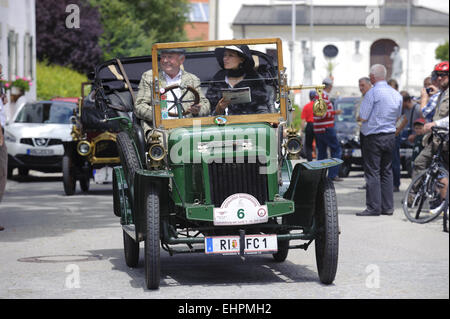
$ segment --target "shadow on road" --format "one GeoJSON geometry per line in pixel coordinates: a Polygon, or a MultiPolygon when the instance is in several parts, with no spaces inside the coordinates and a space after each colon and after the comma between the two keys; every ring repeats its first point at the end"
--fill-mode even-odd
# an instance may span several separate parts
{"type": "MultiPolygon", "coordinates": [[[[280,283],[316,282],[321,285],[317,272],[311,270],[305,266],[295,264],[287,260],[282,263],[275,262],[271,255],[247,256],[244,261],[238,256],[207,256],[201,253],[193,254],[181,254],[172,256],[161,250],[161,280],[160,287],[201,286],[206,285],[210,286],[267,284],[280,283]]],[[[95,250],[88,251],[94,255],[102,255],[103,259],[108,259],[113,266],[113,270],[125,272],[130,276],[130,286],[140,289],[147,290],[145,285],[144,252],[141,243],[140,260],[137,268],[129,268],[125,263],[123,249],[95,250]]],[[[212,296],[202,296],[207,299],[212,296]]]]}

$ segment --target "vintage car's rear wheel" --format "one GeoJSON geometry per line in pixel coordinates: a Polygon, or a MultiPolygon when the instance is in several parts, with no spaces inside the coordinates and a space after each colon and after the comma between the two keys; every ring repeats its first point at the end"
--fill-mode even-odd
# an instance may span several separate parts
{"type": "Polygon", "coordinates": [[[132,239],[123,229],[123,233],[124,249],[125,259],[127,266],[133,268],[137,267],[139,259],[139,242],[134,241],[133,237],[132,239]]]}
{"type": "Polygon", "coordinates": [[[146,201],[146,225],[145,248],[145,272],[146,284],[148,289],[158,289],[160,282],[160,205],[158,189],[153,185],[149,185],[148,193],[146,201]]]}
{"type": "Polygon", "coordinates": [[[339,235],[337,200],[334,186],[331,180],[326,177],[321,183],[318,190],[317,207],[315,214],[315,221],[317,229],[315,241],[315,246],[316,262],[320,281],[325,284],[330,284],[334,281],[337,269],[338,257],[339,235]]]}
{"type": "Polygon", "coordinates": [[[67,155],[65,155],[62,160],[63,182],[65,194],[69,196],[74,194],[76,189],[76,178],[75,178],[73,166],[71,157],[67,155]]]}

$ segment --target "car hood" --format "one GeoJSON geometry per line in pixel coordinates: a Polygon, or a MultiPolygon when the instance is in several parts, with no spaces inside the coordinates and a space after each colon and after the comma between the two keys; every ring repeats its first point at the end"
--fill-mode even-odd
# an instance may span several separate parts
{"type": "Polygon", "coordinates": [[[23,138],[49,138],[60,139],[63,141],[72,141],[71,132],[72,124],[52,124],[30,123],[10,123],[12,124],[6,125],[5,130],[11,134],[18,139],[23,138]]]}

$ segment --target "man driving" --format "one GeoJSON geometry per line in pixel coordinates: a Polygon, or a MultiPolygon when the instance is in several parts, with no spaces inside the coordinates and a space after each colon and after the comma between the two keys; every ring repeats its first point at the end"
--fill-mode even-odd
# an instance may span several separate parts
{"type": "MultiPolygon", "coordinates": [[[[188,102],[182,103],[182,111],[187,112],[186,117],[205,116],[209,115],[210,104],[200,89],[200,79],[195,75],[185,71],[181,67],[185,60],[185,49],[166,49],[160,51],[160,59],[159,66],[161,71],[159,74],[159,87],[163,89],[177,84],[183,88],[190,86],[196,90],[200,96],[200,103],[192,105],[192,102],[188,102]]],[[[152,101],[153,75],[153,71],[150,70],[143,73],[139,86],[139,90],[137,96],[134,110],[136,117],[142,120],[142,125],[147,140],[148,133],[152,128],[151,124],[153,120],[152,101]]],[[[184,94],[179,88],[167,93],[167,100],[173,100],[172,93],[179,98],[184,94]]],[[[184,95],[183,100],[188,101],[192,101],[194,96],[192,92],[189,91],[184,95]]],[[[178,118],[178,116],[172,116],[169,118],[178,118]]],[[[169,109],[173,105],[168,105],[169,109]]]]}

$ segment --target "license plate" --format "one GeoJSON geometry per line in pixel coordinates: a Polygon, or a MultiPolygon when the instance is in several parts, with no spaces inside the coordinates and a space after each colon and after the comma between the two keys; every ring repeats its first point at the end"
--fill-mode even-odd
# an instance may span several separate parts
{"type": "MultiPolygon", "coordinates": [[[[205,237],[205,254],[240,254],[240,236],[217,236],[215,237],[205,237]]],[[[277,235],[246,235],[244,239],[244,254],[248,254],[271,253],[277,252],[277,235]]]]}
{"type": "Polygon", "coordinates": [[[355,157],[361,157],[361,149],[354,149],[352,154],[354,158],[355,157]]]}
{"type": "Polygon", "coordinates": [[[54,155],[54,150],[52,149],[27,149],[27,153],[28,155],[43,156],[50,156],[54,155]]]}

